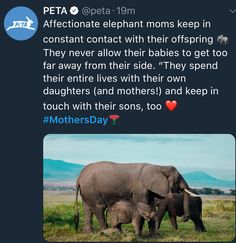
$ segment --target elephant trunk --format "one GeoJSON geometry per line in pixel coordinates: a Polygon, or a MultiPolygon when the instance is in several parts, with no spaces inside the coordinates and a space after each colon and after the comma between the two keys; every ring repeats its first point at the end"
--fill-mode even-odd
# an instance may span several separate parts
{"type": "Polygon", "coordinates": [[[189,187],[185,180],[183,179],[185,178],[181,178],[180,187],[180,188],[183,192],[183,204],[184,214],[183,219],[185,222],[189,220],[190,216],[189,202],[190,198],[189,193],[187,192],[189,188],[189,187]],[[187,191],[185,190],[186,188],[187,190],[187,191]]]}
{"type": "Polygon", "coordinates": [[[155,230],[154,234],[157,235],[159,235],[159,226],[158,228],[159,225],[158,218],[156,215],[155,220],[155,230]]]}
{"type": "Polygon", "coordinates": [[[80,188],[79,181],[80,180],[77,180],[76,187],[76,196],[75,205],[75,209],[74,220],[76,232],[78,229],[80,217],[79,213],[79,209],[78,206],[79,208],[78,201],[78,193],[80,188]]]}
{"type": "Polygon", "coordinates": [[[183,191],[183,204],[184,214],[183,219],[185,222],[189,220],[190,216],[189,203],[190,196],[189,195],[186,191],[183,191]]]}

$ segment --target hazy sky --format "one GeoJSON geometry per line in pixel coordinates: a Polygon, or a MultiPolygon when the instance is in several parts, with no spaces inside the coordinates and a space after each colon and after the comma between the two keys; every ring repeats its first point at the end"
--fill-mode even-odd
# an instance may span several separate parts
{"type": "Polygon", "coordinates": [[[230,135],[216,134],[201,135],[191,134],[186,135],[177,134],[169,135],[147,134],[89,134],[73,135],[67,134],[59,134],[55,135],[51,134],[44,137],[44,158],[62,160],[69,162],[84,164],[103,160],[117,162],[145,162],[163,165],[175,165],[179,171],[184,172],[198,170],[202,170],[220,178],[225,179],[235,179],[235,141],[234,137],[230,135]]]}

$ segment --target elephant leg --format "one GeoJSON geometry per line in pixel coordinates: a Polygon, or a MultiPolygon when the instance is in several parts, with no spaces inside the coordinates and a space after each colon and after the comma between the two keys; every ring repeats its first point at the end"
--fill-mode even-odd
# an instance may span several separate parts
{"type": "Polygon", "coordinates": [[[199,224],[202,232],[206,232],[206,229],[201,218],[199,218],[199,224]]]}
{"type": "Polygon", "coordinates": [[[142,228],[143,224],[142,221],[142,217],[139,215],[134,215],[136,216],[132,219],[132,223],[134,227],[135,233],[137,236],[141,236],[142,234],[142,228]]]}
{"type": "Polygon", "coordinates": [[[178,229],[176,218],[176,216],[172,214],[169,212],[168,211],[170,221],[173,229],[176,230],[178,229]]]}
{"type": "Polygon", "coordinates": [[[145,221],[143,217],[141,217],[140,222],[139,229],[142,235],[143,226],[145,221]]]}
{"type": "Polygon", "coordinates": [[[100,225],[100,229],[101,231],[107,229],[108,227],[108,226],[106,222],[104,214],[106,207],[103,205],[99,205],[99,207],[98,205],[94,211],[94,215],[95,214],[98,221],[100,225]]]}
{"type": "Polygon", "coordinates": [[[192,219],[192,220],[195,226],[195,231],[199,231],[197,232],[201,231],[199,225],[198,224],[198,220],[195,218],[192,219]]]}
{"type": "Polygon", "coordinates": [[[166,211],[166,207],[159,207],[157,213],[157,229],[161,228],[160,227],[161,222],[164,216],[166,211]]]}
{"type": "Polygon", "coordinates": [[[206,230],[201,219],[199,218],[195,218],[191,220],[194,222],[195,227],[195,231],[201,232],[205,232],[206,230]]]}
{"type": "Polygon", "coordinates": [[[155,220],[151,219],[152,220],[148,221],[149,232],[149,236],[152,236],[156,234],[157,233],[156,224],[155,220]]]}
{"type": "Polygon", "coordinates": [[[93,215],[91,207],[90,207],[84,202],[83,202],[84,218],[84,225],[83,229],[84,233],[91,233],[93,232],[92,223],[92,219],[93,215]]]}

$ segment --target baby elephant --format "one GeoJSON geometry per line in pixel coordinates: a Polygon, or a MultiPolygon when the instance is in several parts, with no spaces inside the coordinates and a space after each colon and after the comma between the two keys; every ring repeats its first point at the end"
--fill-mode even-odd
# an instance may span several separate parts
{"type": "MultiPolygon", "coordinates": [[[[176,217],[178,216],[180,217],[184,215],[183,204],[183,195],[179,193],[173,193],[171,198],[167,198],[160,200],[155,198],[155,202],[158,207],[157,216],[157,228],[159,229],[162,220],[166,211],[168,211],[169,216],[172,227],[177,230],[177,224],[176,217]]],[[[189,205],[190,209],[190,218],[193,222],[195,226],[195,230],[199,232],[205,232],[206,230],[201,218],[202,214],[202,201],[200,197],[190,197],[189,205]]],[[[192,190],[192,193],[193,191],[196,195],[196,192],[192,190]]]]}
{"type": "Polygon", "coordinates": [[[139,202],[134,203],[129,201],[123,201],[118,201],[108,209],[108,213],[110,217],[110,219],[111,227],[117,229],[121,232],[121,225],[124,224],[132,223],[134,227],[136,236],[137,235],[141,235],[142,231],[140,224],[140,216],[147,220],[147,221],[154,220],[156,221],[156,213],[155,209],[150,206],[150,205],[139,202]]]}

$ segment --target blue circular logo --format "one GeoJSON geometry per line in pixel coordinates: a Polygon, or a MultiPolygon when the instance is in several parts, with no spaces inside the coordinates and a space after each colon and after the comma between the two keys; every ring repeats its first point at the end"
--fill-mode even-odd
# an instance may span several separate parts
{"type": "Polygon", "coordinates": [[[36,32],[38,27],[38,20],[36,14],[30,9],[26,7],[20,6],[21,7],[16,7],[10,10],[6,15],[4,21],[4,27],[7,34],[12,38],[19,41],[23,41],[28,39],[32,37],[36,32]]]}

